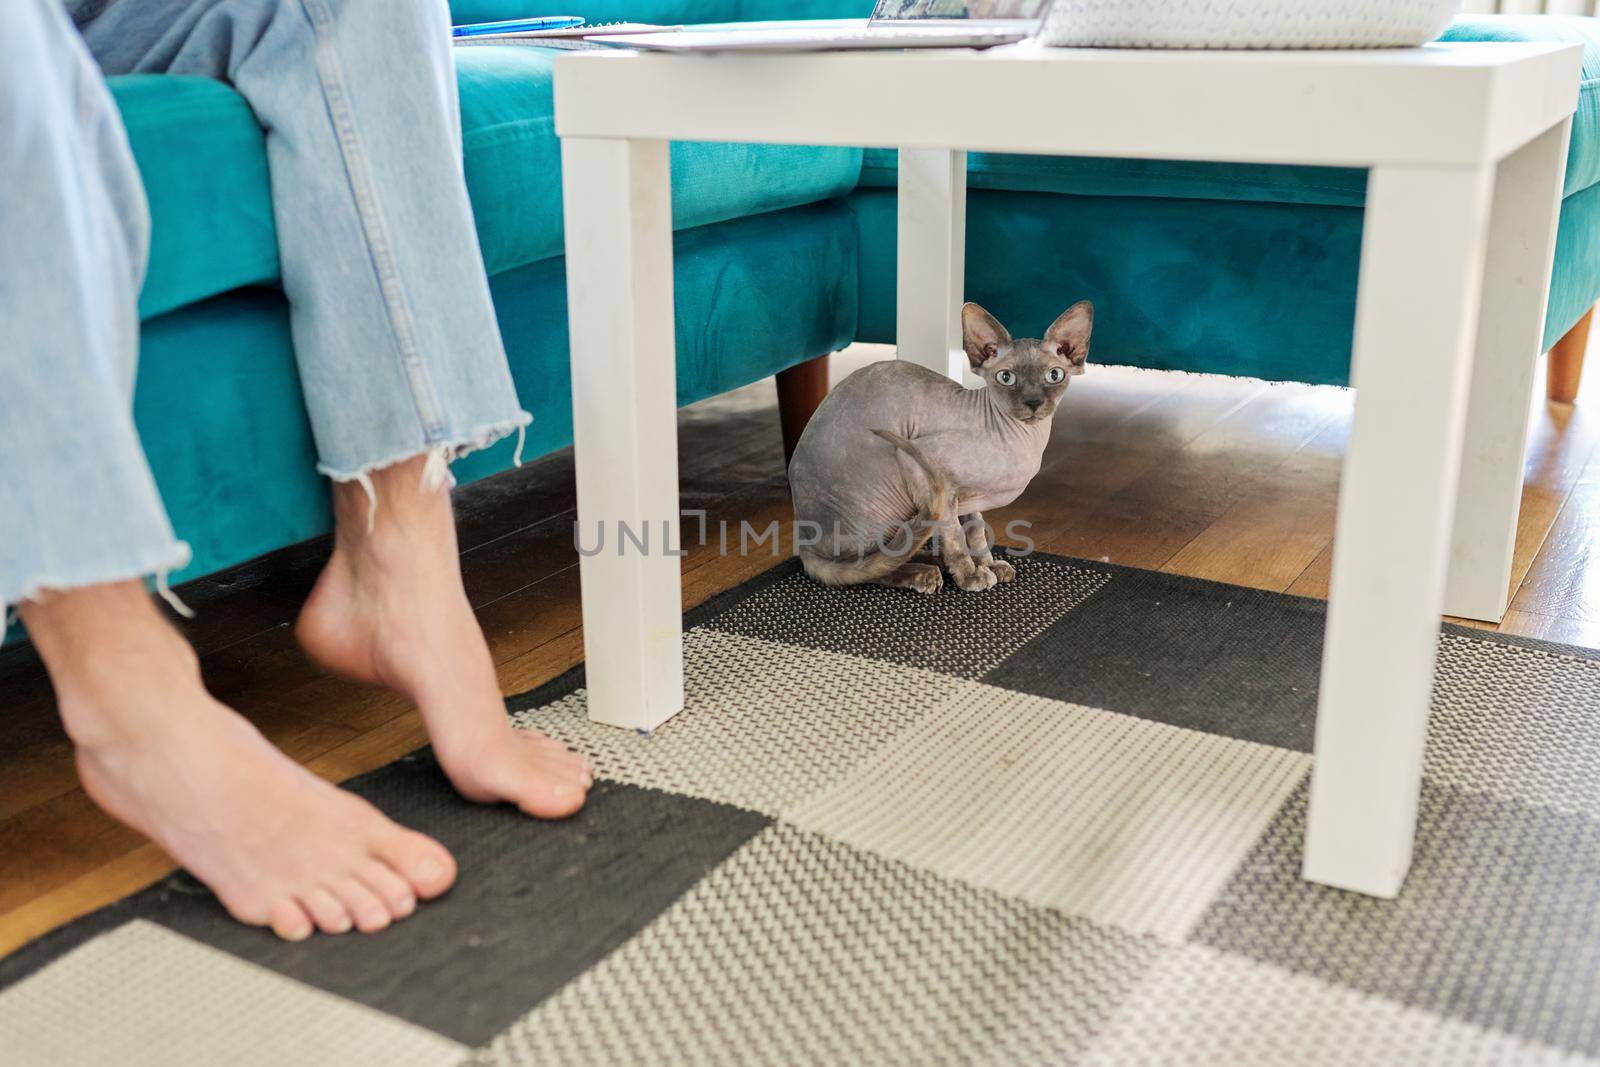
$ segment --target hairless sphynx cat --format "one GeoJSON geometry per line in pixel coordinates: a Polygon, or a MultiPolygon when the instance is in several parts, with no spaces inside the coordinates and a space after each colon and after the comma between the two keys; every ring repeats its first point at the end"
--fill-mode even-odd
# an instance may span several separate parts
{"type": "Polygon", "coordinates": [[[933,594],[943,585],[940,567],[911,559],[934,536],[944,564],[960,589],[978,592],[1015,577],[1013,566],[992,556],[982,512],[1014,501],[1037,473],[1050,433],[1052,416],[1070,381],[1085,369],[1093,317],[1093,305],[1083,300],[1063,312],[1040,339],[1016,339],[986,310],[971,302],[962,307],[963,344],[974,371],[985,380],[983,389],[970,390],[920,365],[900,360],[872,364],[850,375],[824,399],[802,434],[788,471],[798,527],[810,528],[816,537],[796,537],[802,562],[808,575],[828,585],[875,583],[933,594]]]}

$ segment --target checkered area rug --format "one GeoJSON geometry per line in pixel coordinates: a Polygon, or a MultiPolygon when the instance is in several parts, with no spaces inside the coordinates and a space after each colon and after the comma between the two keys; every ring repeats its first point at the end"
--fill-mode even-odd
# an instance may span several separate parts
{"type": "Polygon", "coordinates": [[[1323,619],[1320,602],[1037,554],[1019,561],[1017,582],[981,594],[822,589],[786,564],[692,613],[686,641],[688,700],[684,713],[648,737],[588,723],[581,671],[509,702],[514,718],[594,753],[603,778],[581,816],[551,825],[456,800],[426,751],[351,783],[397,819],[439,837],[461,862],[458,887],[387,933],[287,944],[230,922],[207,891],[180,874],[0,960],[0,1060],[8,1064],[941,1064],[1554,1064],[1600,1059],[1600,664],[1593,653],[1447,627],[1441,641],[1414,868],[1399,900],[1378,901],[1306,883],[1298,877],[1323,619]]]}

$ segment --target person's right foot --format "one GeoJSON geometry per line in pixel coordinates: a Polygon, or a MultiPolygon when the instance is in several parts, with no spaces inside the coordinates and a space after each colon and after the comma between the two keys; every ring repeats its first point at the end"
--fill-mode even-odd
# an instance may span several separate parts
{"type": "Polygon", "coordinates": [[[22,614],[52,676],[64,724],[76,747],[77,766],[87,793],[109,813],[148,836],[215,892],[229,913],[246,924],[270,926],[280,937],[298,941],[317,929],[330,933],[380,930],[449,888],[455,877],[454,860],[440,844],[391,821],[365,801],[318,778],[279,753],[248,722],[205,692],[192,650],[158,615],[137,583],[119,583],[59,593],[22,607],[22,614]]]}

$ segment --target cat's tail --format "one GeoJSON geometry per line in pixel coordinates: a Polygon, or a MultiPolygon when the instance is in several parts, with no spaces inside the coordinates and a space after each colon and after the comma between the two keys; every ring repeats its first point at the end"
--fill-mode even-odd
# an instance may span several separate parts
{"type": "Polygon", "coordinates": [[[934,521],[943,521],[954,511],[956,493],[945,473],[932,462],[915,440],[909,439],[884,429],[872,429],[873,433],[909,456],[923,471],[929,483],[929,495],[920,504],[919,517],[934,521]]]}
{"type": "Polygon", "coordinates": [[[882,429],[871,431],[908,455],[925,472],[929,485],[929,492],[919,504],[918,512],[898,542],[853,560],[830,559],[802,548],[798,551],[806,574],[825,585],[843,586],[876,581],[896,571],[918,553],[932,537],[937,526],[954,514],[956,494],[947,477],[927,456],[915,441],[882,429]]]}

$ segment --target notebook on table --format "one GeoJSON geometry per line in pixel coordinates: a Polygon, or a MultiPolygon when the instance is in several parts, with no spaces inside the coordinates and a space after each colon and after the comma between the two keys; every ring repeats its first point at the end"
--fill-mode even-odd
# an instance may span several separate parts
{"type": "Polygon", "coordinates": [[[658,51],[767,51],[806,52],[842,49],[981,48],[1019,42],[1037,35],[1052,0],[879,0],[871,17],[864,25],[858,21],[764,26],[758,23],[723,29],[690,30],[673,33],[627,33],[596,39],[608,45],[658,51]]]}
{"type": "Polygon", "coordinates": [[[581,46],[586,37],[624,34],[667,33],[681,31],[682,26],[624,22],[614,22],[531,29],[518,29],[511,25],[501,30],[488,30],[486,25],[482,31],[467,35],[456,35],[452,42],[457,45],[489,45],[526,44],[550,47],[568,47],[581,46]]]}

